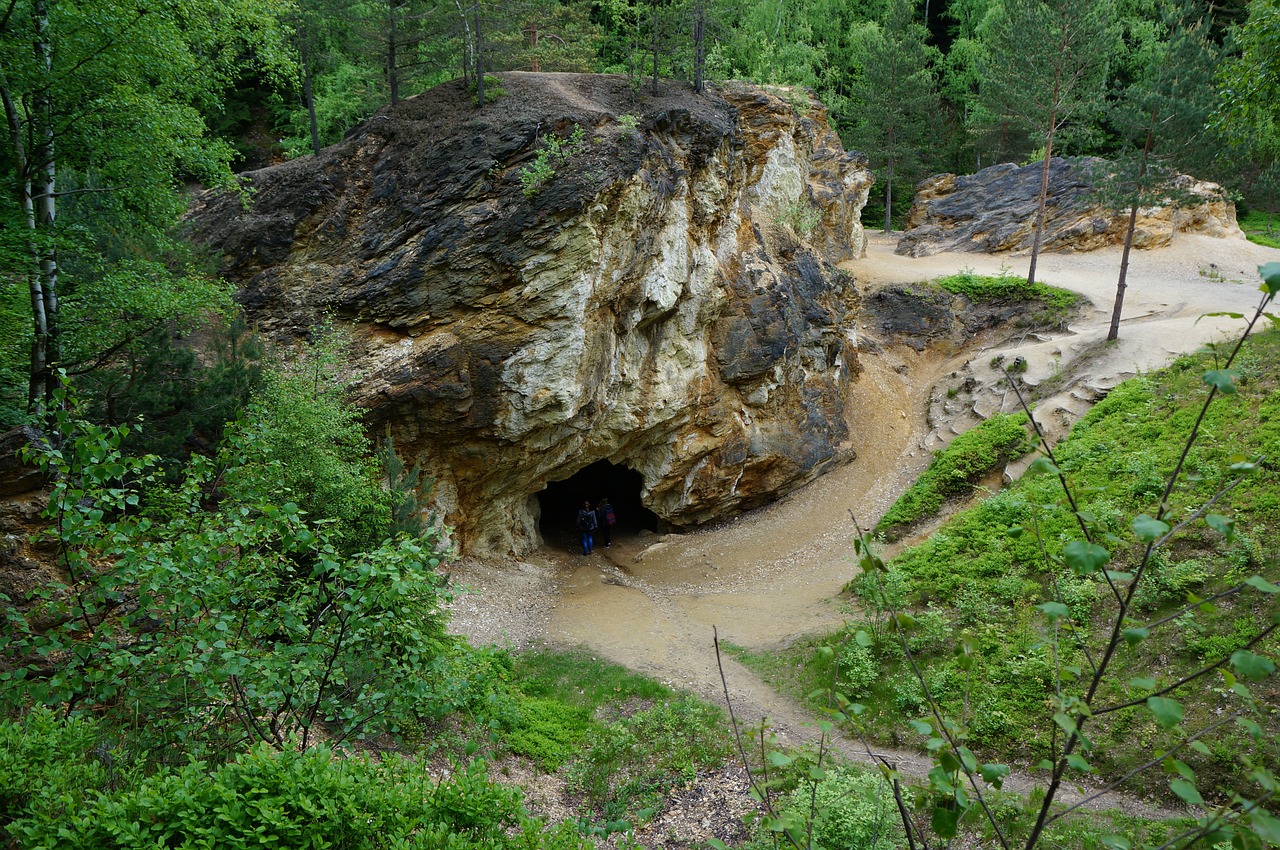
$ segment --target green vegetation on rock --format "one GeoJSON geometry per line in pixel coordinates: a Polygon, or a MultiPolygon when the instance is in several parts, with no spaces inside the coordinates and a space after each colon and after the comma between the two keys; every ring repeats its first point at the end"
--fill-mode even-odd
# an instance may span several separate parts
{"type": "Polygon", "coordinates": [[[998,414],[957,436],[934,456],[929,466],[903,495],[899,497],[876,526],[876,530],[895,540],[913,523],[937,514],[946,499],[970,493],[978,480],[1001,465],[1032,450],[1036,445],[1029,432],[1025,413],[998,414]]]}

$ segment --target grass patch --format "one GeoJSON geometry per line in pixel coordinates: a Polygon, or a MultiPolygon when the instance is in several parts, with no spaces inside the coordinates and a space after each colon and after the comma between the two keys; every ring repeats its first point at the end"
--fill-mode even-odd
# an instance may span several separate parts
{"type": "MultiPolygon", "coordinates": [[[[1027,475],[1013,486],[952,517],[926,541],[899,554],[880,577],[860,575],[848,585],[866,613],[839,632],[766,658],[743,656],[743,661],[797,693],[820,685],[836,663],[844,691],[868,709],[863,716],[875,741],[920,746],[905,724],[925,711],[924,690],[911,672],[885,614],[888,606],[913,613],[908,639],[928,689],[954,718],[963,718],[970,746],[995,758],[1033,763],[1049,754],[1055,729],[1049,715],[1060,666],[1089,670],[1086,645],[1096,650],[1109,623],[1109,591],[1100,576],[1080,576],[1061,565],[1061,546],[1079,536],[1075,517],[1062,504],[1056,475],[1027,475]],[[1037,605],[1051,600],[1064,604],[1068,613],[1056,644],[1037,605]],[[814,653],[814,643],[827,644],[831,652],[814,653]],[[969,647],[967,659],[955,653],[957,644],[969,647]],[[1040,540],[1052,559],[1046,567],[1040,540]]],[[[1112,570],[1131,569],[1142,553],[1130,523],[1139,513],[1156,514],[1165,482],[1206,394],[1202,375],[1218,363],[1212,352],[1180,359],[1161,372],[1121,384],[1080,421],[1055,452],[1084,512],[1112,553],[1112,570]]],[[[1153,558],[1130,613],[1137,626],[1178,612],[1191,593],[1204,598],[1257,572],[1276,582],[1275,552],[1280,544],[1280,464],[1267,461],[1212,509],[1235,520],[1237,539],[1229,545],[1201,519],[1153,558]]],[[[1280,443],[1280,383],[1270,365],[1280,360],[1280,334],[1269,332],[1253,339],[1237,363],[1239,395],[1218,398],[1206,413],[1204,437],[1187,456],[1187,477],[1170,496],[1171,517],[1187,517],[1237,475],[1231,468],[1241,455],[1274,455],[1280,443]]],[[[1152,629],[1152,639],[1121,647],[1102,699],[1124,702],[1146,693],[1129,679],[1150,676],[1165,684],[1248,643],[1276,613],[1277,599],[1249,591],[1152,629]]],[[[1095,746],[1087,757],[1104,775],[1119,776],[1158,749],[1173,747],[1177,732],[1161,729],[1150,713],[1140,708],[1100,716],[1090,727],[1095,746]]],[[[1200,775],[1202,787],[1224,787],[1239,778],[1239,754],[1274,763],[1280,756],[1280,715],[1264,717],[1267,736],[1260,744],[1232,727],[1186,759],[1200,775]]],[[[1214,679],[1181,695],[1189,729],[1199,729],[1232,708],[1236,699],[1214,679]]],[[[1249,685],[1263,705],[1280,703],[1275,677],[1249,685]]],[[[1167,794],[1166,778],[1146,772],[1137,790],[1167,794]]],[[[1278,644],[1273,638],[1254,650],[1274,657],[1278,644]]]]}
{"type": "Polygon", "coordinates": [[[967,297],[976,302],[999,300],[1018,300],[1037,301],[1050,308],[1065,311],[1075,307],[1082,297],[1071,291],[1041,283],[1029,284],[1025,278],[1010,275],[988,276],[978,275],[968,270],[938,279],[934,282],[946,291],[967,297]]]}
{"type": "Polygon", "coordinates": [[[1280,249],[1280,215],[1258,210],[1253,210],[1238,218],[1238,223],[1249,241],[1267,247],[1280,249]]]}
{"type": "Polygon", "coordinates": [[[514,674],[521,691],[528,696],[552,698],[564,703],[582,708],[593,714],[604,705],[634,698],[644,700],[665,700],[673,696],[673,691],[661,683],[598,657],[583,649],[558,651],[543,650],[520,653],[514,657],[514,674]]]}
{"type": "Polygon", "coordinates": [[[536,650],[514,656],[514,676],[518,689],[514,710],[502,719],[498,733],[500,742],[511,751],[530,758],[544,771],[564,769],[569,786],[583,795],[582,830],[598,835],[627,830],[661,811],[667,793],[703,771],[721,765],[731,754],[726,718],[720,709],[577,648],[565,651],[536,650]]]}
{"type": "Polygon", "coordinates": [[[891,539],[897,539],[914,523],[937,513],[947,498],[967,494],[978,480],[1001,465],[1032,450],[1036,446],[1028,430],[1028,421],[1025,413],[995,415],[966,432],[957,436],[933,457],[928,468],[904,494],[895,502],[877,525],[876,530],[891,539]]]}

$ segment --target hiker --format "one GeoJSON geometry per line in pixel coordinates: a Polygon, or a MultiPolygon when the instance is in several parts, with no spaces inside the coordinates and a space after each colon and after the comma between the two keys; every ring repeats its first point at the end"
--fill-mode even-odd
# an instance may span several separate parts
{"type": "Polygon", "coordinates": [[[589,500],[584,499],[582,506],[577,515],[577,527],[581,534],[584,555],[589,555],[593,548],[593,533],[597,526],[596,513],[592,508],[589,500]]]}
{"type": "Polygon", "coordinates": [[[611,547],[611,536],[612,526],[616,524],[616,516],[607,496],[600,498],[596,508],[597,525],[604,542],[605,548],[611,547]]]}

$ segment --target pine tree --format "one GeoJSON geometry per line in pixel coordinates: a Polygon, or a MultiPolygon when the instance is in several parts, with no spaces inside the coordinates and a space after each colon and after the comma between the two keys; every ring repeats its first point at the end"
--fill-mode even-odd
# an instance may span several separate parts
{"type": "Polygon", "coordinates": [[[853,50],[863,68],[853,85],[853,99],[864,104],[852,136],[855,145],[869,152],[873,163],[879,158],[881,165],[876,169],[886,185],[885,233],[890,233],[894,183],[896,179],[911,179],[919,176],[932,125],[938,118],[940,107],[934,63],[939,59],[937,51],[926,44],[928,33],[924,26],[915,21],[914,0],[892,0],[879,26],[863,27],[853,50]]]}
{"type": "Polygon", "coordinates": [[[1067,125],[1095,114],[1101,109],[1105,73],[1112,51],[1111,24],[1114,12],[1112,0],[1008,0],[1002,17],[995,23],[980,95],[995,118],[1037,134],[1044,140],[1042,177],[1027,281],[1034,283],[1043,232],[1050,163],[1056,134],[1067,125]]]}
{"type": "Polygon", "coordinates": [[[1147,52],[1131,83],[1114,96],[1109,116],[1123,143],[1105,179],[1098,182],[1101,194],[1114,208],[1127,210],[1129,214],[1108,340],[1117,339],[1138,208],[1171,196],[1170,180],[1181,170],[1188,170],[1208,160],[1218,148],[1215,135],[1205,129],[1217,98],[1213,80],[1221,50],[1210,40],[1206,11],[1200,0],[1169,0],[1163,10],[1165,37],[1147,52]]]}

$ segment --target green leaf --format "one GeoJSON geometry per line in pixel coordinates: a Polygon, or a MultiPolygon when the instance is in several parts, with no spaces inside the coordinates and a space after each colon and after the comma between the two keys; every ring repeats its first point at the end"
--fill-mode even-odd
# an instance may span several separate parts
{"type": "Polygon", "coordinates": [[[1248,818],[1254,831],[1265,843],[1273,845],[1280,845],[1280,820],[1260,809],[1254,809],[1248,818]]]}
{"type": "Polygon", "coordinates": [[[1136,677],[1128,681],[1129,685],[1135,688],[1146,690],[1155,689],[1156,681],[1155,677],[1136,677]]]}
{"type": "Polygon", "coordinates": [[[941,766],[935,766],[928,775],[932,787],[943,794],[953,794],[956,790],[951,778],[951,773],[941,766]]]}
{"type": "Polygon", "coordinates": [[[1205,518],[1206,524],[1219,533],[1223,535],[1225,541],[1229,543],[1234,541],[1235,537],[1235,523],[1233,519],[1217,514],[1208,514],[1205,518]]]}
{"type": "Polygon", "coordinates": [[[1263,281],[1261,289],[1273,298],[1280,293],[1280,262],[1269,262],[1258,267],[1258,271],[1263,281]]]}
{"type": "Polygon", "coordinates": [[[1238,650],[1231,655],[1230,662],[1240,676],[1251,681],[1259,681],[1275,671],[1275,664],[1270,659],[1248,650],[1238,650]]]}
{"type": "Polygon", "coordinates": [[[1057,712],[1053,716],[1054,721],[1063,731],[1069,735],[1074,735],[1077,731],[1077,725],[1073,718],[1066,714],[1061,712],[1057,712]]]}
{"type": "Polygon", "coordinates": [[[932,812],[931,826],[935,834],[944,839],[951,839],[957,835],[959,818],[961,814],[961,810],[935,806],[932,812]]]}
{"type": "Polygon", "coordinates": [[[1000,789],[1003,783],[1003,779],[1008,776],[1010,772],[1010,768],[1006,765],[994,763],[987,763],[980,766],[979,772],[983,779],[994,787],[1000,789]]]}
{"type": "Polygon", "coordinates": [[[1170,782],[1170,789],[1181,799],[1189,805],[1196,806],[1204,806],[1204,800],[1194,784],[1183,779],[1175,779],[1170,782]]]}
{"type": "Polygon", "coordinates": [[[1061,471],[1048,457],[1042,456],[1035,459],[1029,466],[1024,475],[1031,476],[1046,474],[1061,474],[1061,471]]]}
{"type": "Polygon", "coordinates": [[[1069,766],[1076,770],[1088,773],[1096,770],[1089,762],[1076,753],[1072,753],[1067,756],[1067,762],[1069,766]]]}
{"type": "Polygon", "coordinates": [[[871,636],[864,630],[858,630],[855,634],[855,640],[858,645],[867,648],[871,647],[873,642],[871,636]]]}
{"type": "Polygon", "coordinates": [[[1059,619],[1069,616],[1069,610],[1067,606],[1061,603],[1052,601],[1033,606],[1046,613],[1050,622],[1055,622],[1059,619]]]}
{"type": "Polygon", "coordinates": [[[1127,644],[1131,646],[1135,645],[1148,638],[1150,634],[1149,628],[1143,627],[1137,627],[1123,630],[1122,635],[1127,644]]]}
{"type": "Polygon", "coordinates": [[[1202,377],[1204,382],[1226,395],[1235,395],[1238,391],[1236,383],[1240,377],[1238,370],[1226,369],[1207,371],[1202,377]]]}
{"type": "Polygon", "coordinates": [[[1280,586],[1272,583],[1259,576],[1255,575],[1246,579],[1244,583],[1262,592],[1270,594],[1280,593],[1280,586]]]}
{"type": "Polygon", "coordinates": [[[930,724],[921,720],[911,720],[907,723],[914,731],[921,735],[926,736],[932,735],[933,730],[930,724]]]}
{"type": "Polygon", "coordinates": [[[1064,545],[1063,556],[1066,563],[1077,575],[1085,576],[1094,574],[1109,561],[1110,553],[1103,547],[1085,541],[1073,540],[1064,545]]]}
{"type": "Polygon", "coordinates": [[[1105,836],[1101,839],[1101,843],[1107,847],[1112,848],[1112,850],[1131,850],[1132,845],[1128,838],[1118,835],[1105,836]]]}
{"type": "Polygon", "coordinates": [[[1171,728],[1181,722],[1184,715],[1184,710],[1180,703],[1172,699],[1152,696],[1148,698],[1146,702],[1147,706],[1154,716],[1159,725],[1166,729],[1171,728]]]}
{"type": "Polygon", "coordinates": [[[1143,542],[1154,542],[1170,530],[1170,526],[1162,521],[1153,518],[1145,514],[1141,514],[1133,520],[1132,527],[1136,537],[1143,542]]]}
{"type": "Polygon", "coordinates": [[[777,751],[770,751],[767,756],[769,762],[776,767],[784,767],[790,765],[794,759],[784,753],[777,751]]]}

